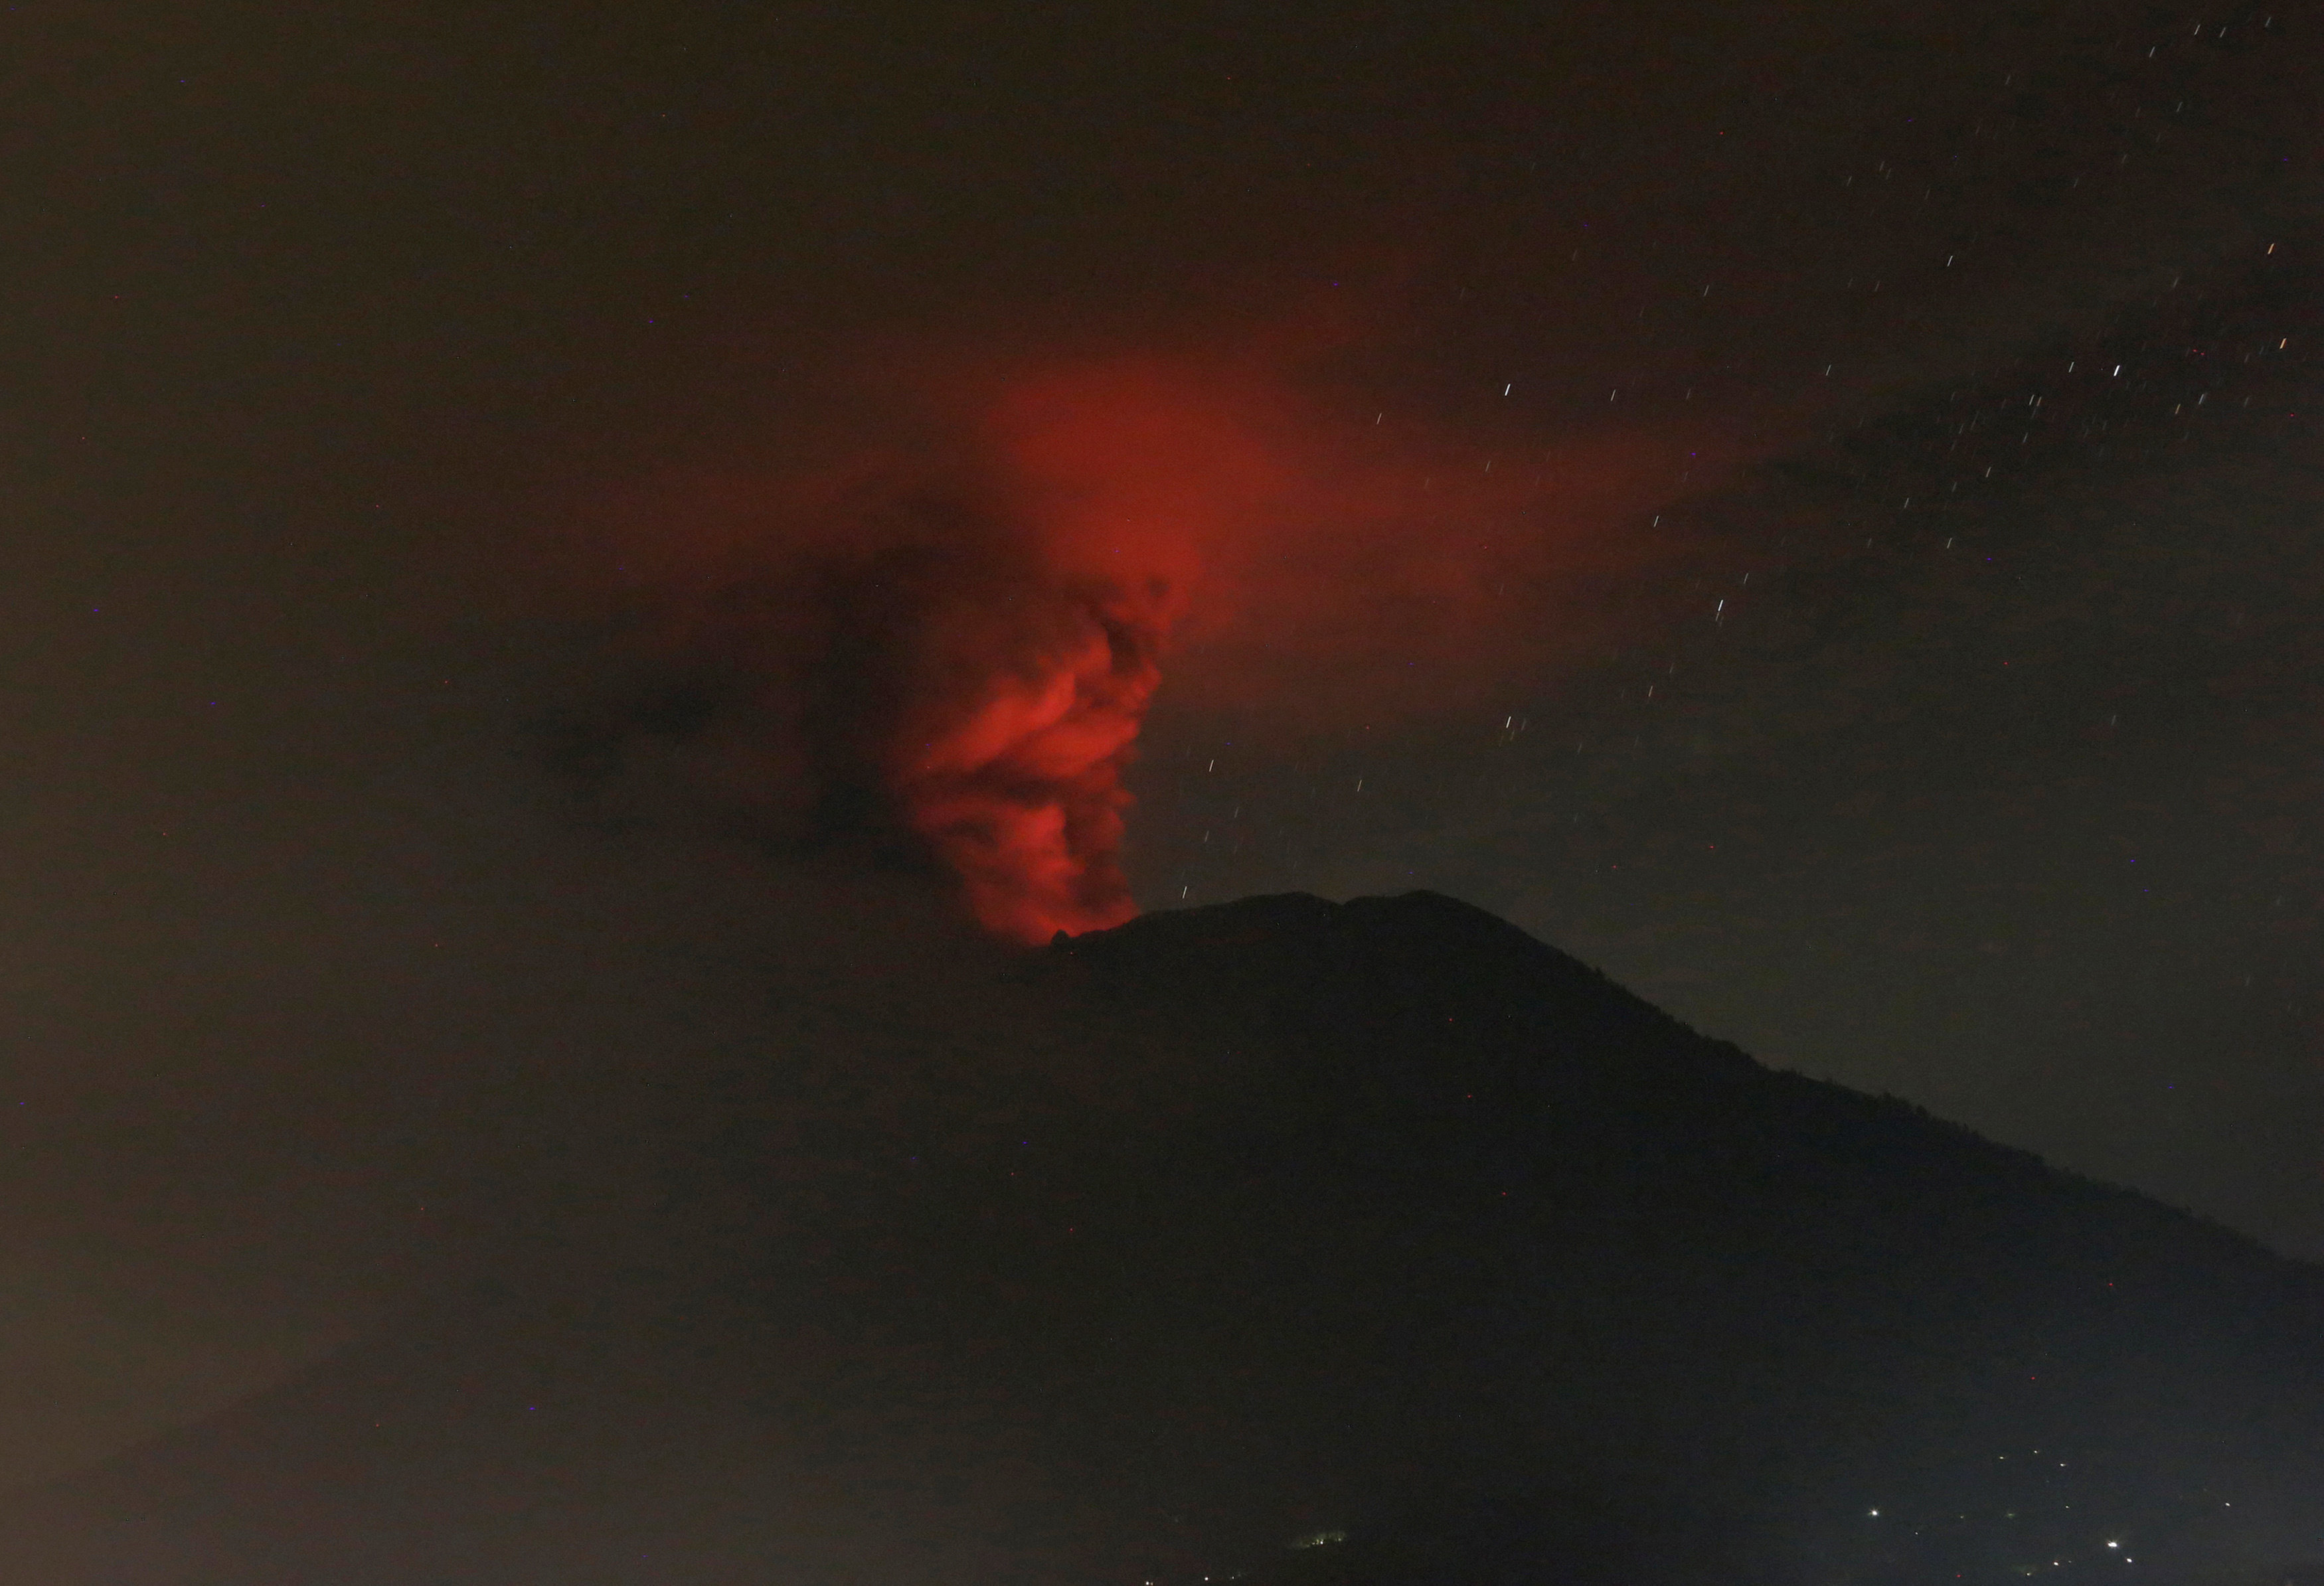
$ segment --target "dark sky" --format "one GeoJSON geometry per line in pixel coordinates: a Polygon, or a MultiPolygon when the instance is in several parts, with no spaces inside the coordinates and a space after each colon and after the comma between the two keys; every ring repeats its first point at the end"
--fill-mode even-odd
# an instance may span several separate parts
{"type": "MultiPolygon", "coordinates": [[[[2299,1255],[2324,1256],[2317,944],[2319,475],[2317,43],[2264,7],[1719,5],[1101,9],[995,20],[988,7],[19,5],[4,17],[0,429],[8,776],[0,785],[8,1262],[0,1421],[22,1422],[0,1482],[83,1458],[230,1397],[348,1335],[435,1259],[409,1221],[426,1191],[496,1150],[495,1086],[787,1040],[770,991],[850,980],[932,1008],[982,954],[895,744],[959,729],[999,679],[1032,678],[1102,618],[1145,719],[1119,862],[1138,905],[1433,887],[1490,908],[1767,1062],[1899,1094],[2070,1167],[2194,1207],[2299,1255]],[[1116,531],[1172,583],[1166,597],[1099,570],[1116,531]]],[[[1100,821],[1102,775],[1062,806],[1100,821]]]]}

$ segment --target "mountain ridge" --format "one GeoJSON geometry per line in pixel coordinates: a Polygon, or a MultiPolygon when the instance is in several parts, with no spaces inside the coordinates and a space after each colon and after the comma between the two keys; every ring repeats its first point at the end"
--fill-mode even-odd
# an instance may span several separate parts
{"type": "Polygon", "coordinates": [[[1941,1136],[1973,1144],[1995,1163],[2036,1172],[2098,1195],[2126,1197],[2187,1220],[2256,1258],[2324,1277],[2324,1268],[2287,1256],[2204,1213],[2157,1200],[2146,1192],[2056,1166],[2032,1150],[1998,1142],[1893,1093],[1867,1092],[1766,1065],[1727,1040],[1702,1032],[1631,991],[1597,968],[1532,936],[1487,910],[1425,889],[1392,897],[1363,897],[1339,905],[1305,893],[1263,895],[1197,908],[1152,912],[1108,930],[1071,936],[1060,932],[1047,951],[1085,963],[1142,957],[1138,971],[1150,980],[1156,958],[1181,960],[1180,974],[1216,970],[1215,956],[1229,949],[1280,941],[1286,927],[1373,939],[1372,950],[1408,948],[1415,924],[1439,946],[1489,945],[1511,967],[1554,976],[1559,1015],[1569,1023],[1572,1000],[1584,997],[1616,1017],[1641,1021],[1655,1037],[1692,1046],[1704,1076],[1729,1080],[1752,1074],[1827,1098],[1853,1098],[1883,1112],[1900,1111],[1941,1136]]]}
{"type": "Polygon", "coordinates": [[[1485,912],[1431,893],[1334,904],[1296,894],[1148,916],[1008,961],[970,1005],[835,1019],[819,1044],[594,1093],[556,1170],[499,1185],[493,1258],[387,1334],[241,1409],[0,1509],[44,1583],[574,1581],[1185,1581],[1231,1575],[1417,1586],[1695,1581],[1935,1583],[2119,1570],[2169,1582],[2237,1580],[2324,1553],[2324,1273],[2135,1194],[2076,1178],[1902,1102],[1766,1068],[1485,912]]]}

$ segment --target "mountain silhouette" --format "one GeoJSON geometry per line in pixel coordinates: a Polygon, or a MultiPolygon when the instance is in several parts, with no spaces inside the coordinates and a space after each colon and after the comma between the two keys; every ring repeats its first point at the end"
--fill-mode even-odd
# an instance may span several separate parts
{"type": "Polygon", "coordinates": [[[2324,1549],[2324,1272],[2142,1196],[2068,1176],[1904,1103],[1767,1069],[1481,910],[1420,893],[1342,904],[1295,895],[1148,916],[1013,960],[945,1019],[862,1019],[711,1068],[601,1084],[559,1111],[534,1095],[506,1099],[509,1131],[562,1143],[473,1185],[474,1259],[395,1324],[290,1383],[102,1466],[0,1503],[7,1581],[108,1583],[416,1582],[1245,1582],[1283,1586],[1994,1581],[2094,1576],[2174,1582],[2309,1581],[2324,1549]]]}

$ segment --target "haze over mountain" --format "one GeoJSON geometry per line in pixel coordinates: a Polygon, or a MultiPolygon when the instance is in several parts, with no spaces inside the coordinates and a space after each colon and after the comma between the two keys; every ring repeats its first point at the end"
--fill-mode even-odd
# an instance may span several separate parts
{"type": "Polygon", "coordinates": [[[1174,1582],[1214,1578],[1396,1582],[1996,1581],[2031,1574],[2182,1581],[2276,1579],[2324,1555],[2324,1271],[2136,1194],[2062,1175],[1903,1103],[1766,1069],[1489,915],[1434,893],[1335,904],[1296,894],[1147,917],[992,964],[970,998],[920,1000],[865,986],[843,1013],[789,1010],[795,1049],[505,1087],[441,1208],[461,1256],[429,1302],[276,1390],[0,1506],[10,1581],[128,1586],[555,1582],[1174,1582]]]}
{"type": "MultiPolygon", "coordinates": [[[[1886,10],[1832,1],[1125,7],[577,5],[192,6],[114,0],[7,11],[0,476],[9,772],[0,786],[0,1491],[86,1467],[314,1368],[419,1293],[509,1285],[512,1335],[552,1337],[545,1250],[614,1249],[604,1218],[695,1227],[657,1157],[724,1160],[697,1120],[840,1049],[884,1072],[933,1051],[1086,1050],[1111,1038],[993,997],[955,904],[1034,945],[1167,902],[1434,890],[1484,906],[1771,1065],[1906,1098],[2068,1167],[2200,1209],[2290,1255],[2323,1259],[2324,841],[2319,325],[2324,37],[2298,12],[1977,1],[1886,10]]],[[[660,1232],[637,1232],[669,1294],[696,1283],[660,1232]]],[[[447,1297],[442,1336],[494,1335],[447,1297]]]]}

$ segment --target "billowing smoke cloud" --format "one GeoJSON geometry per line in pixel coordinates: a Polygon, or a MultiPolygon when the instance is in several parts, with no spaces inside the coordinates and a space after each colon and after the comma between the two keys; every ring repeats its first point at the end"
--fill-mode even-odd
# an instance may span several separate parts
{"type": "Polygon", "coordinates": [[[680,786],[754,834],[807,844],[844,843],[943,869],[986,928],[1026,943],[1119,923],[1136,911],[1118,860],[1129,800],[1122,779],[1148,709],[1183,640],[1200,649],[1192,687],[1216,697],[1299,699],[1303,713],[1394,713],[1415,678],[1492,674],[1557,635],[1558,624],[1510,620],[1546,580],[1571,576],[1650,463],[1642,448],[1598,438],[1588,448],[1464,445],[1327,399],[1255,360],[1128,355],[959,372],[895,392],[877,445],[842,441],[815,465],[659,484],[625,504],[611,557],[632,599],[628,618],[658,680],[628,707],[576,735],[577,756],[617,805],[653,803],[680,786]]]}
{"type": "Polygon", "coordinates": [[[1116,857],[1123,831],[1121,770],[1159,677],[1174,591],[1161,580],[1130,581],[1067,568],[1022,522],[970,521],[977,529],[940,544],[883,548],[855,581],[840,645],[829,658],[874,691],[829,733],[854,734],[847,781],[884,800],[885,810],[957,876],[974,916],[995,933],[1028,941],[1118,924],[1135,911],[1116,857]]]}

